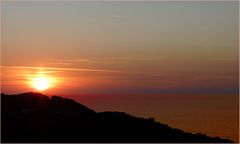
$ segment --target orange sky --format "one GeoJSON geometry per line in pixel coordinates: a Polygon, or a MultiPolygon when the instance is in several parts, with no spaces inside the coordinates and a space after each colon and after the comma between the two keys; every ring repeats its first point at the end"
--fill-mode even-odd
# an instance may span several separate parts
{"type": "Polygon", "coordinates": [[[87,95],[84,101],[88,105],[92,106],[98,110],[120,110],[143,116],[153,115],[163,121],[193,131],[196,124],[186,124],[205,115],[205,120],[200,120],[201,124],[209,120],[214,126],[209,128],[207,124],[201,131],[211,134],[215,133],[228,137],[236,137],[235,125],[238,108],[235,100],[239,93],[239,70],[238,1],[220,1],[210,2],[206,1],[184,2],[156,2],[117,2],[45,1],[38,2],[24,1],[2,1],[1,6],[1,92],[10,94],[45,89],[42,93],[53,95],[60,95],[69,96],[80,101],[76,95],[87,95]],[[230,125],[221,128],[227,130],[220,134],[218,128],[224,123],[220,113],[225,114],[230,125]],[[95,98],[89,95],[104,95],[104,99],[96,103],[95,98]],[[149,100],[148,106],[153,102],[154,107],[144,107],[149,100]],[[188,107],[184,107],[186,103],[182,99],[190,103],[188,107]],[[213,120],[222,121],[215,125],[213,120]],[[188,119],[181,119],[185,113],[188,119]],[[108,105],[113,98],[114,104],[108,105]],[[188,109],[194,107],[196,111],[188,109]],[[212,117],[207,119],[208,113],[212,117]],[[162,95],[168,96],[162,99],[162,95]],[[137,106],[131,109],[132,105],[137,106]],[[195,104],[200,108],[195,108],[195,104]],[[231,129],[235,133],[230,133],[231,129]]]}

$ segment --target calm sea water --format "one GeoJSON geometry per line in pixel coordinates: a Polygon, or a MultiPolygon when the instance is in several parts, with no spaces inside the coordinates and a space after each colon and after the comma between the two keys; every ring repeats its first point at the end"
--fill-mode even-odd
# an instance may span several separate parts
{"type": "Polygon", "coordinates": [[[239,98],[238,94],[162,94],[146,95],[136,94],[134,95],[78,95],[66,96],[74,99],[83,104],[97,111],[121,111],[129,113],[136,116],[148,118],[150,117],[154,117],[156,121],[170,125],[172,127],[178,128],[190,132],[197,133],[197,132],[206,134],[210,136],[219,136],[223,138],[228,138],[233,140],[238,143],[239,139],[239,98]]]}

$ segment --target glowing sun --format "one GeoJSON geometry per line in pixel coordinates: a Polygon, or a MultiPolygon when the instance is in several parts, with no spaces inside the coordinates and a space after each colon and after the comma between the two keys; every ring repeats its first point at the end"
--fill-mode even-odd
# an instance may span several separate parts
{"type": "Polygon", "coordinates": [[[51,77],[44,76],[40,76],[38,77],[32,78],[31,82],[31,86],[35,89],[39,91],[43,91],[49,89],[51,86],[52,88],[53,82],[51,77]]]}

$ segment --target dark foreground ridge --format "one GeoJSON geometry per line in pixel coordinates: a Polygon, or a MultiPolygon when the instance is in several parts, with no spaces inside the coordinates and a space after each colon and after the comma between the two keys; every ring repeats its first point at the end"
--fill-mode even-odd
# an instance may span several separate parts
{"type": "Polygon", "coordinates": [[[98,113],[70,99],[54,96],[50,98],[44,95],[37,93],[31,93],[33,92],[16,95],[9,95],[1,94],[2,114],[2,131],[1,142],[53,142],[57,143],[66,142],[130,142],[196,142],[212,142],[227,143],[232,142],[231,140],[219,138],[220,137],[211,138],[203,134],[194,134],[185,132],[181,130],[172,128],[167,125],[156,122],[152,119],[137,118],[122,112],[102,112],[98,113]]]}

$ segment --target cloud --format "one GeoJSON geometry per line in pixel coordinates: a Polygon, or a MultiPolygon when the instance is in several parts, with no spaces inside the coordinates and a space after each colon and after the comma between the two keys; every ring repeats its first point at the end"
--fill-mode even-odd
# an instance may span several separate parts
{"type": "Polygon", "coordinates": [[[236,58],[209,58],[206,60],[211,61],[240,61],[236,58]]]}
{"type": "Polygon", "coordinates": [[[55,67],[41,67],[25,66],[1,66],[1,68],[14,69],[32,69],[45,70],[49,70],[64,71],[78,71],[93,72],[115,72],[113,73],[119,72],[123,72],[121,71],[114,70],[102,69],[87,69],[75,68],[71,68],[55,67]]]}
{"type": "Polygon", "coordinates": [[[83,62],[96,63],[113,63],[117,62],[119,63],[127,61],[135,61],[133,62],[140,61],[148,61],[161,60],[164,58],[162,57],[103,57],[103,58],[87,59],[60,59],[54,60],[60,62],[59,64],[68,64],[72,62],[73,63],[83,62]]]}
{"type": "Polygon", "coordinates": [[[112,14],[111,17],[116,18],[120,18],[120,15],[116,14],[112,14]]]}
{"type": "Polygon", "coordinates": [[[161,57],[108,57],[106,58],[95,59],[98,60],[102,60],[117,61],[145,61],[158,60],[163,58],[161,57]]]}
{"type": "Polygon", "coordinates": [[[145,71],[131,71],[119,70],[103,69],[91,69],[77,68],[73,68],[57,67],[45,67],[29,66],[1,66],[1,69],[27,69],[38,70],[43,73],[55,73],[65,71],[72,71],[89,72],[94,72],[111,73],[127,75],[129,74],[132,75],[132,74],[137,75],[147,75],[151,74],[151,72],[145,71]]]}
{"type": "Polygon", "coordinates": [[[64,62],[86,62],[90,60],[88,59],[58,59],[55,61],[64,62]]]}
{"type": "Polygon", "coordinates": [[[52,65],[68,65],[66,66],[71,65],[72,65],[72,63],[64,62],[51,62],[47,64],[52,65]]]}

